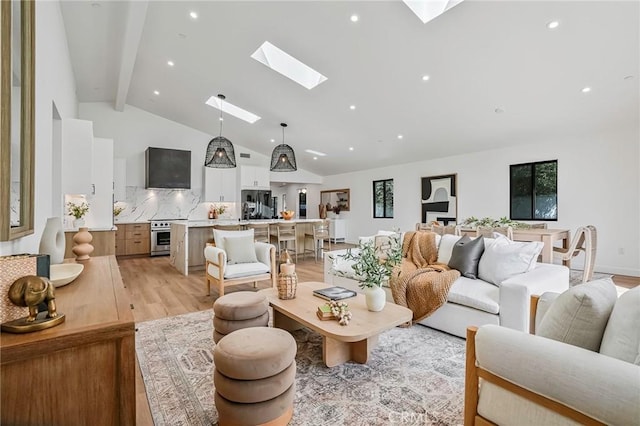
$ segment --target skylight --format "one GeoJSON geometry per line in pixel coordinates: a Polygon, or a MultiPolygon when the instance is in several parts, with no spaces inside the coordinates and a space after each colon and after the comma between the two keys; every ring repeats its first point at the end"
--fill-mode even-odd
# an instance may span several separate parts
{"type": "Polygon", "coordinates": [[[464,0],[403,0],[406,5],[418,16],[423,23],[427,23],[463,1],[464,0]]]}
{"type": "MultiPolygon", "coordinates": [[[[224,105],[222,109],[223,112],[245,121],[252,124],[262,118],[252,113],[232,104],[225,100],[224,105]]],[[[216,96],[211,96],[205,103],[210,106],[215,108],[219,110],[221,109],[221,100],[216,96]]]]}
{"type": "Polygon", "coordinates": [[[308,89],[312,89],[321,83],[327,80],[327,78],[313,69],[280,49],[266,40],[250,57],[262,63],[273,70],[287,77],[308,89]]]}
{"type": "Polygon", "coordinates": [[[320,156],[326,156],[327,154],[318,151],[307,149],[306,148],[305,152],[315,155],[320,156]]]}

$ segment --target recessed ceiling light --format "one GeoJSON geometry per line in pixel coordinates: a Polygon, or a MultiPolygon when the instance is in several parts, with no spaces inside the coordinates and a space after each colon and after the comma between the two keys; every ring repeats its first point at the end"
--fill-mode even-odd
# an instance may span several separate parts
{"type": "Polygon", "coordinates": [[[315,156],[314,155],[313,160],[317,160],[319,158],[315,156]]]}
{"type": "Polygon", "coordinates": [[[223,117],[219,117],[219,121],[224,121],[224,118],[223,117]]]}
{"type": "Polygon", "coordinates": [[[275,142],[275,139],[270,139],[270,142],[273,143],[275,142]]]}
{"type": "Polygon", "coordinates": [[[154,95],[159,95],[160,94],[158,90],[154,90],[153,94],[154,92],[154,95]]]}
{"type": "Polygon", "coordinates": [[[172,67],[176,64],[172,61],[170,59],[168,62],[167,60],[167,65],[171,67],[172,67]]]}
{"type": "Polygon", "coordinates": [[[582,94],[583,93],[588,93],[592,91],[591,87],[585,87],[581,89],[582,94]]]}
{"type": "Polygon", "coordinates": [[[422,78],[423,81],[428,81],[430,78],[430,76],[428,75],[423,75],[422,78]]]}
{"type": "Polygon", "coordinates": [[[196,19],[198,18],[198,14],[194,11],[191,11],[189,14],[189,15],[192,19],[196,19]]]}
{"type": "Polygon", "coordinates": [[[351,22],[358,22],[359,20],[359,16],[355,14],[351,15],[350,18],[351,22]]]}
{"type": "Polygon", "coordinates": [[[560,23],[559,22],[554,20],[547,23],[547,25],[546,25],[548,29],[554,29],[558,28],[560,23]]]}
{"type": "Polygon", "coordinates": [[[463,1],[464,0],[449,0],[441,1],[419,0],[403,0],[406,5],[416,14],[423,23],[429,22],[445,12],[463,1]]]}
{"type": "Polygon", "coordinates": [[[402,138],[403,140],[403,135],[401,134],[400,134],[396,137],[401,140],[402,138]]]}
{"type": "Polygon", "coordinates": [[[354,147],[349,147],[350,152],[351,151],[354,151],[354,147]]]}
{"type": "Polygon", "coordinates": [[[315,70],[280,49],[266,40],[250,57],[262,63],[273,70],[287,77],[308,89],[312,89],[321,83],[327,80],[327,78],[315,70]]]}
{"type": "MultiPolygon", "coordinates": [[[[252,124],[261,118],[260,117],[252,113],[232,104],[225,100],[224,105],[222,111],[231,115],[237,118],[239,118],[252,124]]],[[[211,96],[205,103],[210,106],[215,108],[221,111],[221,100],[216,96],[211,96]]]]}
{"type": "Polygon", "coordinates": [[[317,151],[308,149],[304,151],[306,152],[317,156],[326,156],[327,154],[317,151]]]}
{"type": "Polygon", "coordinates": [[[356,108],[356,106],[354,105],[350,105],[350,110],[355,110],[356,108]]]}

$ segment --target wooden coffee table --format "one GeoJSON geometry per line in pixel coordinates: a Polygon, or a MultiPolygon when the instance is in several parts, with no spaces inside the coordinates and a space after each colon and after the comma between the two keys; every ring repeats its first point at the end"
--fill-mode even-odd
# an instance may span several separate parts
{"type": "Polygon", "coordinates": [[[276,288],[260,290],[267,298],[273,309],[273,326],[290,331],[306,327],[322,335],[323,339],[323,361],[329,368],[350,361],[367,363],[371,349],[375,347],[380,333],[401,324],[408,322],[412,319],[412,311],[404,307],[389,302],[381,312],[371,312],[366,309],[365,295],[359,294],[355,297],[344,300],[349,306],[353,316],[348,326],[340,326],[337,320],[320,320],[316,313],[318,307],[328,302],[312,294],[313,290],[332,286],[325,283],[317,282],[298,283],[296,298],[288,300],[282,300],[278,298],[278,293],[276,288]]]}

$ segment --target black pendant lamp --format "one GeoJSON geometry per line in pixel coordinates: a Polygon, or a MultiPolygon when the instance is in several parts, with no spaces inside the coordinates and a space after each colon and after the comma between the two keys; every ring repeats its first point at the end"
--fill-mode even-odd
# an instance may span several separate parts
{"type": "Polygon", "coordinates": [[[220,135],[214,138],[209,142],[206,153],[204,166],[214,168],[236,168],[236,163],[235,154],[233,145],[230,140],[222,136],[222,126],[223,122],[222,115],[223,103],[225,96],[221,94],[216,95],[220,100],[220,135]]]}
{"type": "Polygon", "coordinates": [[[271,165],[270,170],[276,172],[283,172],[296,171],[297,169],[295,154],[292,148],[288,145],[284,143],[284,130],[288,125],[285,123],[281,123],[283,135],[282,143],[274,148],[271,158],[271,165]]]}

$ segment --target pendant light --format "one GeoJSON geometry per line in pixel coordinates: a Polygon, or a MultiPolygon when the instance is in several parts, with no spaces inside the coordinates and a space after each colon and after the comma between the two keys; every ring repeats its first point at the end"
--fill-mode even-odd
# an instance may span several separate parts
{"type": "Polygon", "coordinates": [[[271,158],[271,165],[270,170],[276,172],[281,172],[296,171],[297,169],[295,154],[292,148],[288,145],[284,143],[284,130],[288,125],[285,123],[281,123],[283,136],[282,139],[282,143],[274,148],[271,158]]]}
{"type": "Polygon", "coordinates": [[[230,140],[222,136],[222,129],[223,121],[222,117],[223,103],[225,96],[221,94],[216,95],[220,100],[220,135],[214,138],[209,142],[206,153],[204,166],[214,168],[236,168],[236,163],[235,154],[233,145],[230,140]]]}

